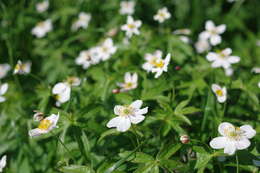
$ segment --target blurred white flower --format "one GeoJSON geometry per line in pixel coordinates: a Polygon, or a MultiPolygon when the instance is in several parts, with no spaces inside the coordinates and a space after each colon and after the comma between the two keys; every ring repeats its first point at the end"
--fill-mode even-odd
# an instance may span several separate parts
{"type": "Polygon", "coordinates": [[[9,64],[0,64],[0,79],[4,78],[7,74],[10,69],[11,68],[9,64]]]}
{"type": "Polygon", "coordinates": [[[211,47],[208,41],[208,40],[199,39],[195,44],[196,51],[199,53],[202,53],[206,51],[210,50],[211,47]]]}
{"type": "Polygon", "coordinates": [[[3,95],[7,92],[8,88],[8,84],[6,83],[2,84],[0,84],[0,103],[5,101],[6,99],[3,95]]]}
{"type": "Polygon", "coordinates": [[[174,31],[173,30],[173,34],[178,35],[190,35],[191,34],[191,30],[187,28],[182,28],[184,29],[178,29],[174,31]]]}
{"type": "Polygon", "coordinates": [[[200,39],[205,40],[209,39],[211,45],[215,46],[216,45],[221,43],[221,38],[220,34],[224,33],[226,29],[226,25],[224,24],[218,26],[214,26],[216,25],[211,21],[207,21],[205,27],[206,30],[204,31],[199,35],[200,39]]]}
{"type": "Polygon", "coordinates": [[[31,62],[28,62],[30,61],[24,63],[21,61],[19,59],[14,69],[14,72],[12,73],[17,74],[26,74],[30,73],[31,69],[31,62]]]}
{"type": "Polygon", "coordinates": [[[41,38],[45,36],[46,34],[52,30],[52,23],[50,19],[47,19],[47,20],[40,22],[32,29],[31,33],[37,37],[37,38],[41,38]]]}
{"type": "Polygon", "coordinates": [[[70,85],[66,82],[62,82],[58,83],[54,86],[52,90],[52,94],[55,96],[56,102],[56,106],[58,106],[58,107],[63,103],[67,102],[70,98],[71,89],[70,85]]]}
{"type": "Polygon", "coordinates": [[[128,72],[126,73],[125,74],[124,79],[124,83],[117,83],[117,84],[120,88],[120,92],[123,92],[131,90],[137,88],[138,82],[138,77],[137,73],[133,73],[133,75],[130,75],[132,74],[128,72]]]}
{"type": "Polygon", "coordinates": [[[57,127],[57,125],[56,127],[59,117],[59,112],[58,115],[54,114],[51,115],[47,117],[40,121],[39,126],[38,124],[38,128],[33,129],[29,131],[29,135],[30,137],[41,136],[39,135],[45,134],[51,131],[52,130],[57,127]]]}
{"type": "Polygon", "coordinates": [[[169,13],[167,8],[165,7],[162,8],[158,10],[156,15],[153,16],[154,20],[159,21],[157,22],[161,23],[170,18],[171,16],[171,14],[169,13]]]}
{"type": "Polygon", "coordinates": [[[77,77],[73,76],[70,77],[69,76],[65,82],[69,84],[71,86],[79,86],[81,83],[81,79],[77,77]]]}
{"type": "Polygon", "coordinates": [[[245,149],[249,147],[251,143],[250,143],[249,139],[253,138],[256,134],[256,131],[249,125],[245,125],[238,127],[234,127],[231,123],[225,122],[224,122],[220,124],[218,128],[218,131],[222,136],[214,138],[210,141],[210,146],[215,149],[220,149],[224,148],[224,153],[229,154],[227,155],[232,155],[234,154],[236,150],[241,150],[245,149]]]}
{"type": "Polygon", "coordinates": [[[142,68],[148,72],[151,72],[155,65],[158,60],[162,59],[162,52],[161,50],[157,50],[152,54],[150,53],[146,53],[144,59],[145,57],[146,62],[142,65],[142,68]]]}
{"type": "Polygon", "coordinates": [[[5,155],[1,158],[0,163],[0,172],[3,172],[3,168],[4,169],[6,165],[6,162],[7,156],[5,155]]]}
{"type": "Polygon", "coordinates": [[[36,10],[40,13],[44,12],[48,9],[49,5],[49,1],[47,0],[45,0],[36,4],[36,10]]]}
{"type": "Polygon", "coordinates": [[[260,73],[260,67],[254,67],[254,69],[253,67],[251,71],[254,73],[258,73],[256,74],[260,73]]]}
{"type": "Polygon", "coordinates": [[[84,28],[85,29],[87,28],[89,23],[91,19],[91,14],[83,12],[80,12],[78,17],[77,21],[74,22],[71,27],[72,31],[76,31],[80,28],[84,28]]]}
{"type": "Polygon", "coordinates": [[[232,63],[233,64],[238,63],[240,61],[240,57],[236,56],[231,56],[232,50],[229,48],[227,48],[217,53],[213,52],[209,52],[206,57],[208,61],[212,62],[212,65],[210,65],[214,68],[222,67],[225,68],[230,68],[232,63]]]}
{"type": "Polygon", "coordinates": [[[118,117],[112,119],[107,123],[107,127],[109,128],[116,127],[117,129],[117,131],[124,132],[128,130],[131,126],[131,123],[136,124],[137,124],[144,120],[145,118],[146,117],[142,115],[145,114],[148,112],[148,107],[141,109],[142,104],[143,104],[142,100],[137,100],[135,101],[129,105],[122,106],[120,105],[116,105],[114,108],[114,113],[119,116],[116,116],[118,117]]]}
{"type": "Polygon", "coordinates": [[[120,14],[125,15],[123,14],[132,15],[134,12],[135,2],[133,1],[121,1],[120,4],[120,14]]]}
{"type": "Polygon", "coordinates": [[[189,37],[185,36],[179,36],[179,38],[182,42],[186,43],[190,43],[190,41],[189,37]]]}
{"type": "Polygon", "coordinates": [[[82,69],[87,69],[89,66],[99,63],[101,59],[100,51],[98,47],[94,47],[88,50],[81,51],[79,55],[76,59],[75,62],[78,65],[80,65],[84,68],[82,69]]]}
{"type": "Polygon", "coordinates": [[[256,43],[257,46],[260,46],[260,40],[257,40],[256,43]]]}
{"type": "Polygon", "coordinates": [[[134,21],[133,17],[132,16],[128,16],[127,19],[127,23],[121,27],[121,30],[126,31],[126,36],[130,38],[130,36],[131,38],[133,34],[139,35],[140,34],[139,27],[141,26],[142,22],[139,20],[134,21]]]}
{"type": "Polygon", "coordinates": [[[260,89],[260,83],[259,81],[258,86],[260,89]]]}
{"type": "Polygon", "coordinates": [[[231,3],[236,1],[238,0],[227,0],[227,2],[231,3]]]}
{"type": "Polygon", "coordinates": [[[99,54],[100,58],[104,61],[110,58],[112,54],[113,55],[116,52],[117,48],[118,47],[114,46],[113,41],[111,38],[107,38],[99,47],[98,45],[99,54]]]}
{"type": "Polygon", "coordinates": [[[223,87],[223,88],[216,84],[212,84],[211,89],[212,87],[212,90],[215,94],[217,98],[218,102],[222,103],[226,101],[227,97],[227,92],[226,87],[223,87]]]}

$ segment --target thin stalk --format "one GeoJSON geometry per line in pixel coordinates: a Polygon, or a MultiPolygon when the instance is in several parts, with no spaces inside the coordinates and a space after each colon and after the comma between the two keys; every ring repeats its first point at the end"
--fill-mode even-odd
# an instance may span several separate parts
{"type": "Polygon", "coordinates": [[[236,173],[239,173],[239,162],[237,152],[236,155],[236,173]]]}

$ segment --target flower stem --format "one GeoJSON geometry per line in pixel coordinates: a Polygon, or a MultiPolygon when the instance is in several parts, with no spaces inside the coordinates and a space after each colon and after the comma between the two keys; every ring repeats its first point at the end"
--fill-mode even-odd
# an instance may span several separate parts
{"type": "Polygon", "coordinates": [[[236,173],[239,173],[239,162],[237,152],[236,154],[236,166],[237,170],[236,168],[236,173]]]}

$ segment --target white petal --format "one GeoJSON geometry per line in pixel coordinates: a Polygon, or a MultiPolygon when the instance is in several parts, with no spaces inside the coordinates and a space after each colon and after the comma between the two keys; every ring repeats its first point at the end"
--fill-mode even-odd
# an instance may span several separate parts
{"type": "Polygon", "coordinates": [[[138,79],[138,77],[137,73],[134,73],[132,76],[132,81],[133,83],[137,83],[138,79]]]}
{"type": "Polygon", "coordinates": [[[240,57],[236,56],[230,56],[228,59],[229,62],[232,63],[238,63],[240,61],[240,57]]]}
{"type": "Polygon", "coordinates": [[[141,100],[137,100],[133,102],[132,102],[130,106],[133,108],[138,109],[140,109],[141,105],[142,107],[143,101],[141,100]]]}
{"type": "Polygon", "coordinates": [[[56,127],[56,125],[59,119],[59,112],[58,115],[54,114],[52,114],[49,116],[44,119],[46,119],[50,120],[52,123],[52,124],[49,128],[48,130],[50,130],[56,127]]]}
{"type": "Polygon", "coordinates": [[[123,108],[124,107],[120,105],[116,105],[114,108],[114,112],[116,115],[120,115],[120,113],[123,108]]]}
{"type": "Polygon", "coordinates": [[[8,85],[9,84],[5,83],[1,85],[0,88],[0,95],[1,95],[5,94],[8,89],[8,85]]]}
{"type": "Polygon", "coordinates": [[[217,84],[212,84],[212,86],[211,87],[214,93],[218,90],[222,90],[222,88],[217,84]]]}
{"type": "Polygon", "coordinates": [[[130,118],[131,123],[136,124],[137,124],[144,120],[145,118],[145,116],[141,115],[134,115],[136,116],[132,116],[128,117],[130,118]]]}
{"type": "Polygon", "coordinates": [[[221,34],[224,32],[225,32],[226,28],[226,26],[227,25],[224,24],[220,25],[216,28],[218,33],[221,34]]]}
{"type": "Polygon", "coordinates": [[[108,128],[117,127],[119,125],[120,121],[120,118],[122,117],[116,117],[112,119],[107,123],[106,127],[107,126],[108,128]]]}
{"type": "Polygon", "coordinates": [[[232,124],[227,122],[224,122],[220,124],[218,128],[218,132],[222,135],[225,136],[225,132],[228,130],[229,132],[230,130],[233,131],[235,130],[235,128],[232,124]]]}
{"type": "Polygon", "coordinates": [[[210,42],[212,45],[216,45],[220,43],[221,43],[221,37],[219,35],[215,35],[210,38],[210,42]]]}
{"type": "Polygon", "coordinates": [[[241,140],[240,140],[235,143],[235,145],[238,150],[242,150],[248,148],[250,145],[251,144],[249,140],[245,138],[241,140]]]}
{"type": "Polygon", "coordinates": [[[244,125],[239,128],[244,131],[247,138],[249,138],[249,139],[254,137],[256,135],[256,131],[251,127],[253,126],[248,125],[244,125]]]}
{"type": "Polygon", "coordinates": [[[213,138],[210,142],[210,146],[215,149],[221,149],[225,147],[226,139],[227,141],[226,137],[215,137],[217,138],[213,138]]]}
{"type": "Polygon", "coordinates": [[[206,40],[210,37],[210,33],[208,31],[204,31],[200,33],[199,36],[199,40],[206,40]]]}
{"type": "Polygon", "coordinates": [[[0,97],[0,103],[5,101],[7,99],[5,97],[1,96],[0,97]]]}
{"type": "Polygon", "coordinates": [[[221,61],[215,60],[217,61],[215,61],[210,65],[214,68],[221,67],[223,65],[221,61]]]}
{"type": "Polygon", "coordinates": [[[7,158],[5,154],[1,159],[0,164],[0,171],[2,171],[2,170],[6,165],[6,158],[7,158]]]}
{"type": "Polygon", "coordinates": [[[125,132],[126,131],[130,128],[131,124],[131,123],[130,119],[126,117],[127,118],[123,117],[121,118],[120,118],[118,123],[117,130],[121,132],[125,132]]]}
{"type": "Polygon", "coordinates": [[[228,48],[227,48],[223,50],[222,49],[222,53],[226,56],[228,56],[232,53],[232,49],[228,48]]]}
{"type": "Polygon", "coordinates": [[[211,30],[215,29],[215,24],[210,20],[206,22],[205,29],[207,30],[211,30]]]}
{"type": "Polygon", "coordinates": [[[53,87],[52,92],[54,94],[58,94],[64,92],[64,91],[67,87],[68,86],[64,83],[60,82],[61,83],[58,83],[53,87]]]}
{"type": "Polygon", "coordinates": [[[124,78],[124,79],[126,83],[131,82],[131,74],[128,72],[126,72],[124,78]]]}
{"type": "Polygon", "coordinates": [[[224,95],[220,97],[218,96],[217,98],[218,102],[223,103],[225,102],[227,98],[226,95],[224,95]]]}
{"type": "Polygon", "coordinates": [[[148,107],[144,107],[146,108],[140,109],[136,112],[134,113],[138,114],[143,115],[141,114],[146,114],[148,111],[148,107]]]}
{"type": "Polygon", "coordinates": [[[46,130],[42,130],[38,128],[34,129],[33,129],[29,131],[29,136],[32,137],[39,136],[48,132],[46,130]]]}
{"type": "Polygon", "coordinates": [[[224,149],[224,153],[225,153],[229,155],[233,155],[235,153],[236,149],[235,143],[233,142],[229,142],[227,143],[226,144],[224,149]]]}
{"type": "Polygon", "coordinates": [[[214,60],[218,59],[218,55],[217,54],[213,52],[209,52],[206,57],[208,61],[216,61],[214,60]]]}

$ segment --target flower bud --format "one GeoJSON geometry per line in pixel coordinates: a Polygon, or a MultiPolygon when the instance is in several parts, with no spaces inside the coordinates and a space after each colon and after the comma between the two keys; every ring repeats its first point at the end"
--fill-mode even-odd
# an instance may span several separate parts
{"type": "Polygon", "coordinates": [[[180,137],[180,141],[184,144],[186,144],[190,142],[190,139],[188,135],[183,135],[180,137]]]}
{"type": "Polygon", "coordinates": [[[114,94],[116,94],[120,93],[120,89],[116,89],[118,88],[112,90],[113,95],[114,94]]]}

